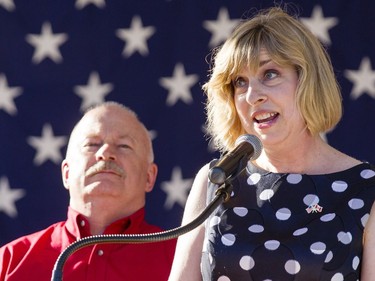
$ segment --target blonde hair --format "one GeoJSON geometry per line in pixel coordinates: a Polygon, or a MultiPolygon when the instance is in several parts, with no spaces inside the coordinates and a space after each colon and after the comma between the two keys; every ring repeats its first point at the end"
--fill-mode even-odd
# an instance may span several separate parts
{"type": "Polygon", "coordinates": [[[340,90],[336,80],[330,59],[325,49],[316,37],[296,18],[290,15],[280,7],[274,7],[261,12],[253,18],[240,23],[221,48],[214,50],[212,58],[212,67],[209,81],[203,85],[203,89],[207,95],[206,111],[207,117],[207,133],[211,136],[214,146],[221,151],[225,152],[234,148],[234,143],[238,136],[245,133],[235,108],[232,81],[244,65],[249,66],[251,70],[256,70],[259,65],[259,55],[261,49],[265,49],[276,64],[287,66],[292,66],[297,70],[299,82],[296,92],[296,103],[305,121],[308,130],[313,135],[330,130],[338,123],[342,115],[342,100],[340,90]]]}

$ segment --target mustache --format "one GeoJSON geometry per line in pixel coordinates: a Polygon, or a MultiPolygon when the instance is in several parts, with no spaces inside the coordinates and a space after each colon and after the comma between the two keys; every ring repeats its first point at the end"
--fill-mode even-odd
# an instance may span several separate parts
{"type": "Polygon", "coordinates": [[[125,176],[125,171],[113,161],[100,161],[98,162],[97,162],[89,168],[86,172],[86,176],[92,176],[103,171],[109,171],[114,173],[120,176],[125,176]]]}

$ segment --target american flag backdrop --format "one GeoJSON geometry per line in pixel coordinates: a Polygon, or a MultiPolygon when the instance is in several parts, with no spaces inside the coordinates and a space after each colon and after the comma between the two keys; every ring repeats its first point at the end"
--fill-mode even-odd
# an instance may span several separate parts
{"type": "MultiPolygon", "coordinates": [[[[111,100],[120,102],[134,109],[151,132],[159,173],[155,188],[147,197],[147,219],[167,229],[180,225],[184,205],[194,177],[200,167],[219,155],[210,148],[204,132],[204,96],[200,87],[207,80],[209,53],[212,48],[222,43],[240,20],[249,16],[257,9],[269,7],[275,1],[229,0],[41,0],[0,0],[0,246],[18,237],[44,228],[57,221],[65,220],[69,197],[61,182],[60,164],[65,154],[69,133],[86,108],[97,103],[111,100]]],[[[342,90],[344,105],[344,117],[337,127],[325,136],[328,142],[339,149],[359,159],[375,163],[375,2],[371,0],[296,0],[290,8],[298,11],[304,24],[310,28],[328,49],[342,90]]]]}

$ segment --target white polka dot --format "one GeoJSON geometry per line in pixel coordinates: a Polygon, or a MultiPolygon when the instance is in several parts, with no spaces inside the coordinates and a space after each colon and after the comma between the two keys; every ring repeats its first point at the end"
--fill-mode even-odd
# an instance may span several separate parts
{"type": "Polygon", "coordinates": [[[361,219],[362,226],[365,227],[369,218],[369,214],[368,213],[364,215],[361,219]]]}
{"type": "Polygon", "coordinates": [[[266,201],[264,200],[268,200],[273,197],[274,193],[274,191],[270,189],[265,189],[267,190],[262,191],[260,195],[259,196],[260,199],[266,201]]]}
{"type": "Polygon", "coordinates": [[[289,219],[291,215],[291,211],[287,208],[283,208],[279,209],[276,213],[276,217],[280,220],[287,220],[289,219]]]}
{"type": "Polygon", "coordinates": [[[351,199],[348,203],[349,207],[354,210],[361,209],[364,205],[364,203],[362,199],[354,198],[355,199],[351,199]]]}
{"type": "Polygon", "coordinates": [[[261,175],[258,173],[254,173],[252,174],[248,177],[247,182],[249,185],[253,185],[257,184],[260,180],[261,179],[261,175]]]}
{"type": "Polygon", "coordinates": [[[289,174],[286,179],[288,183],[293,184],[298,184],[302,179],[302,175],[298,174],[289,174]]]}
{"type": "Polygon", "coordinates": [[[216,280],[221,281],[231,281],[230,278],[229,278],[226,276],[221,276],[216,280]]]}
{"type": "Polygon", "coordinates": [[[336,214],[334,213],[330,213],[325,215],[324,215],[319,219],[323,222],[328,222],[333,220],[336,216],[336,214]]]}
{"type": "Polygon", "coordinates": [[[375,176],[375,171],[368,169],[364,169],[366,170],[363,170],[360,174],[362,178],[367,179],[368,179],[375,176]]]}
{"type": "Polygon", "coordinates": [[[247,229],[251,232],[254,233],[260,233],[264,231],[264,227],[261,225],[255,224],[251,226],[247,229]]]}
{"type": "Polygon", "coordinates": [[[267,241],[266,241],[264,245],[266,249],[270,250],[274,250],[278,249],[279,245],[280,247],[280,242],[276,240],[269,240],[267,241]]]}
{"type": "Polygon", "coordinates": [[[290,260],[288,261],[287,261],[285,265],[285,269],[289,274],[293,275],[297,274],[300,270],[301,268],[299,263],[297,262],[299,261],[294,260],[290,260]]]}
{"type": "Polygon", "coordinates": [[[328,263],[332,260],[333,256],[333,252],[331,251],[329,251],[326,257],[325,262],[326,263],[328,263]]]}
{"type": "Polygon", "coordinates": [[[306,206],[311,206],[319,203],[319,197],[317,195],[313,194],[309,194],[304,197],[303,201],[306,206]]]}
{"type": "Polygon", "coordinates": [[[308,230],[308,228],[304,227],[305,228],[296,229],[298,230],[294,231],[293,235],[295,236],[299,236],[305,234],[308,230]]]}
{"type": "Polygon", "coordinates": [[[252,257],[248,256],[243,256],[240,260],[239,265],[240,263],[240,267],[244,270],[250,270],[254,267],[255,263],[252,257]]]}
{"type": "Polygon", "coordinates": [[[360,260],[358,256],[356,256],[353,258],[352,265],[353,269],[356,270],[357,270],[358,267],[360,263],[360,260]]]}
{"type": "Polygon", "coordinates": [[[315,254],[319,254],[318,255],[323,253],[326,249],[326,245],[322,242],[317,242],[313,243],[310,247],[310,251],[315,254]]]}
{"type": "Polygon", "coordinates": [[[350,232],[339,232],[337,236],[339,241],[344,244],[346,245],[350,244],[352,240],[352,236],[350,232]]]}
{"type": "Polygon", "coordinates": [[[231,246],[235,243],[236,237],[235,239],[235,235],[231,234],[224,234],[221,238],[222,243],[227,246],[231,246]]]}
{"type": "Polygon", "coordinates": [[[332,277],[331,281],[343,281],[344,279],[343,274],[339,273],[337,273],[332,277]]]}
{"type": "Polygon", "coordinates": [[[342,181],[336,181],[332,183],[332,187],[333,191],[338,192],[343,192],[347,189],[348,185],[346,182],[342,181]]]}
{"type": "Polygon", "coordinates": [[[243,217],[248,213],[248,209],[243,207],[235,207],[233,210],[235,214],[236,214],[241,217],[243,217]]]}
{"type": "Polygon", "coordinates": [[[217,216],[215,216],[211,218],[210,221],[209,226],[212,227],[219,224],[221,220],[221,218],[217,216]]]}

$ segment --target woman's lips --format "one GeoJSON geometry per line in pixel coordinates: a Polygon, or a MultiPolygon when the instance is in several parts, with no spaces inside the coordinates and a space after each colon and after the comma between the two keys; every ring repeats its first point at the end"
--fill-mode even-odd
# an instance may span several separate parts
{"type": "Polygon", "coordinates": [[[275,112],[263,112],[265,113],[256,114],[253,119],[258,123],[260,124],[262,123],[266,123],[275,120],[279,114],[275,112]]]}

